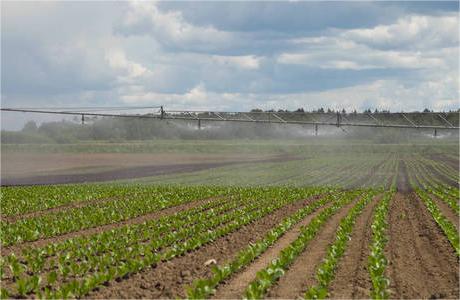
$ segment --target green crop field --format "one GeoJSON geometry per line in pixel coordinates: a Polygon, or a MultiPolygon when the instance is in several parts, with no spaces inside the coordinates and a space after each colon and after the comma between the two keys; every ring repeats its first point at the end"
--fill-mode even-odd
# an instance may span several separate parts
{"type": "Polygon", "coordinates": [[[15,170],[26,159],[45,161],[50,154],[67,160],[96,154],[96,163],[110,156],[111,162],[74,172],[74,164],[58,170],[47,171],[48,164],[38,165],[42,170],[30,178],[21,173],[5,174],[10,181],[81,176],[96,176],[95,182],[12,186],[2,186],[1,217],[1,298],[141,298],[240,298],[293,297],[316,298],[334,297],[357,298],[429,297],[437,293],[447,297],[458,297],[458,258],[460,254],[458,231],[459,201],[458,144],[451,141],[415,141],[405,144],[385,144],[317,139],[308,141],[296,140],[159,141],[126,143],[94,142],[71,144],[1,145],[7,171],[15,170]],[[186,169],[158,174],[143,173],[150,157],[161,156],[163,161],[152,163],[152,168],[182,166],[175,160],[188,159],[186,169]],[[131,171],[135,177],[113,179],[109,174],[131,171]],[[416,273],[418,282],[413,281],[414,272],[420,267],[432,270],[428,273],[416,273]],[[129,165],[115,165],[120,158],[131,161],[129,165]],[[148,160],[142,165],[136,165],[137,159],[148,160]]]}

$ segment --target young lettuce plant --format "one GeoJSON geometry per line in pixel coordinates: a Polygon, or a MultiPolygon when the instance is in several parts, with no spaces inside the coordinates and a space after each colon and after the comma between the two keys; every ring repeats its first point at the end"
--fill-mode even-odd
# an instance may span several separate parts
{"type": "Polygon", "coordinates": [[[334,279],[337,266],[346,249],[349,240],[356,220],[368,203],[373,200],[374,193],[371,192],[363,196],[363,197],[351,210],[346,217],[341,220],[336,235],[336,239],[329,247],[326,256],[317,271],[316,277],[318,281],[317,285],[310,288],[304,295],[306,299],[323,299],[328,297],[328,289],[330,282],[334,279]]]}

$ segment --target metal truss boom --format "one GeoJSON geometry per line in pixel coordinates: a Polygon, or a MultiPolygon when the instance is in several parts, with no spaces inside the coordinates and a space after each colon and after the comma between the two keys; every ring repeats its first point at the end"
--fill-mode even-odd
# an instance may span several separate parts
{"type": "MultiPolygon", "coordinates": [[[[62,108],[57,109],[47,108],[40,109],[36,108],[0,108],[4,112],[16,112],[81,116],[84,121],[84,116],[150,119],[196,121],[221,122],[260,123],[306,125],[322,126],[353,127],[392,128],[435,129],[458,130],[458,112],[446,113],[437,112],[421,113],[353,113],[331,112],[324,113],[316,112],[289,112],[285,111],[271,112],[254,111],[248,112],[228,112],[206,111],[183,111],[173,110],[167,111],[161,105],[160,110],[142,114],[105,113],[103,107],[94,108],[94,107],[66,110],[62,108]],[[455,114],[456,116],[454,121],[448,119],[450,114],[455,114]],[[427,122],[420,122],[425,119],[427,119],[427,122]],[[434,120],[440,121],[438,124],[434,120]]],[[[118,108],[109,108],[105,111],[136,109],[150,109],[159,107],[137,107],[125,108],[122,107],[118,108]]]]}

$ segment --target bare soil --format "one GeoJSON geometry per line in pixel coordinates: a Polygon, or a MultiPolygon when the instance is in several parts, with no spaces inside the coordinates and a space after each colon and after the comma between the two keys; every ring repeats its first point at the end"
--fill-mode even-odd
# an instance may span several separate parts
{"type": "Polygon", "coordinates": [[[254,160],[261,157],[249,154],[244,156],[240,154],[212,154],[192,153],[188,154],[178,153],[24,153],[6,152],[2,157],[2,177],[27,177],[33,175],[40,175],[44,173],[52,175],[84,173],[95,171],[132,167],[149,165],[151,166],[160,165],[195,164],[226,161],[254,160]]]}
{"type": "Polygon", "coordinates": [[[282,236],[277,242],[264,253],[256,259],[253,263],[220,286],[218,288],[215,297],[217,299],[228,299],[241,298],[245,289],[250,282],[255,279],[257,272],[265,267],[274,259],[279,255],[280,251],[286,247],[298,237],[301,231],[301,227],[309,224],[313,218],[317,216],[320,212],[330,205],[330,204],[324,206],[305,218],[282,236]]]}
{"type": "MultiPolygon", "coordinates": [[[[77,173],[75,169],[64,169],[59,172],[51,172],[44,170],[35,174],[41,175],[25,175],[31,174],[31,170],[37,170],[29,167],[29,173],[21,173],[22,175],[18,177],[13,177],[9,176],[10,169],[15,167],[8,167],[8,162],[2,162],[2,171],[1,186],[61,184],[110,181],[115,180],[137,178],[198,171],[230,165],[250,163],[281,162],[300,159],[299,157],[285,155],[277,156],[269,156],[262,158],[253,156],[241,157],[230,157],[217,156],[210,159],[208,155],[201,157],[195,157],[195,161],[184,163],[183,156],[161,160],[162,155],[154,155],[149,158],[138,157],[139,154],[123,154],[127,156],[118,157],[114,154],[88,153],[78,156],[78,160],[71,164],[77,164],[80,160],[85,161],[87,158],[90,162],[99,157],[103,163],[105,154],[109,156],[111,160],[121,159],[129,160],[120,165],[110,166],[105,166],[100,163],[92,167],[81,167],[77,173]],[[131,156],[135,157],[131,163],[131,156]]],[[[61,163],[58,159],[52,163],[48,161],[53,166],[60,167],[61,163]]],[[[63,160],[63,166],[69,163],[64,159],[63,160]]],[[[9,158],[11,154],[1,156],[9,158]]]]}
{"type": "Polygon", "coordinates": [[[357,199],[349,204],[342,208],[335,214],[331,217],[310,243],[302,254],[298,256],[287,272],[280,279],[276,285],[271,288],[268,294],[268,298],[274,298],[293,299],[303,295],[307,290],[310,287],[317,283],[316,276],[316,271],[326,254],[328,246],[333,242],[340,222],[348,213],[356,203],[357,199]]]}
{"type": "Polygon", "coordinates": [[[460,222],[459,217],[449,205],[442,200],[433,195],[431,195],[432,200],[433,200],[440,210],[443,215],[456,227],[457,231],[459,231],[460,227],[460,222]]]}
{"type": "Polygon", "coordinates": [[[231,259],[239,251],[246,247],[250,242],[254,242],[261,238],[273,227],[286,217],[292,214],[312,201],[319,199],[319,195],[309,199],[301,200],[281,208],[275,212],[249,225],[245,226],[239,230],[217,240],[183,256],[175,258],[169,261],[160,263],[155,267],[141,271],[120,282],[111,283],[109,286],[89,294],[87,298],[97,298],[101,299],[114,298],[147,298],[151,299],[164,298],[172,298],[185,297],[185,288],[191,284],[195,279],[211,276],[211,265],[206,266],[204,263],[210,259],[216,259],[219,265],[231,259]]]}
{"type": "Polygon", "coordinates": [[[370,253],[370,246],[372,238],[372,231],[371,226],[375,208],[382,197],[379,196],[368,204],[356,221],[351,237],[346,250],[338,265],[335,278],[332,282],[329,289],[331,298],[338,298],[357,299],[370,298],[370,293],[372,286],[369,275],[368,266],[368,257],[370,253]]]}
{"type": "Polygon", "coordinates": [[[412,191],[412,187],[411,187],[407,170],[407,167],[404,161],[405,160],[400,160],[399,163],[399,167],[397,181],[397,189],[399,192],[406,193],[412,191]]]}
{"type": "Polygon", "coordinates": [[[459,298],[459,262],[456,253],[421,201],[415,194],[405,195],[397,193],[391,203],[389,217],[389,242],[386,249],[386,255],[389,260],[389,265],[387,269],[387,275],[390,280],[390,290],[392,298],[459,298]]]}

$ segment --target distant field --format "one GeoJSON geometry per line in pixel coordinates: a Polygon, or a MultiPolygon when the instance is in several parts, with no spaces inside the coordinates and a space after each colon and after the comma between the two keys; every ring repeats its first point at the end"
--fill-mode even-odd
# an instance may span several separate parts
{"type": "Polygon", "coordinates": [[[62,145],[2,145],[2,172],[21,174],[16,180],[87,179],[92,183],[2,187],[1,216],[1,298],[206,298],[285,298],[460,298],[458,260],[460,256],[459,229],[459,155],[457,142],[390,144],[377,144],[323,140],[301,141],[166,141],[113,144],[109,143],[62,145]]]}
{"type": "Polygon", "coordinates": [[[104,142],[57,145],[53,144],[37,145],[2,145],[2,184],[59,183],[69,183],[122,180],[126,182],[231,185],[294,185],[298,186],[329,185],[349,187],[389,186],[399,171],[400,161],[417,163],[425,159],[438,163],[447,164],[453,171],[458,170],[458,144],[441,140],[436,143],[429,140],[404,144],[374,144],[351,140],[312,139],[308,140],[187,140],[183,141],[169,140],[161,140],[149,142],[112,143],[104,142]]]}

